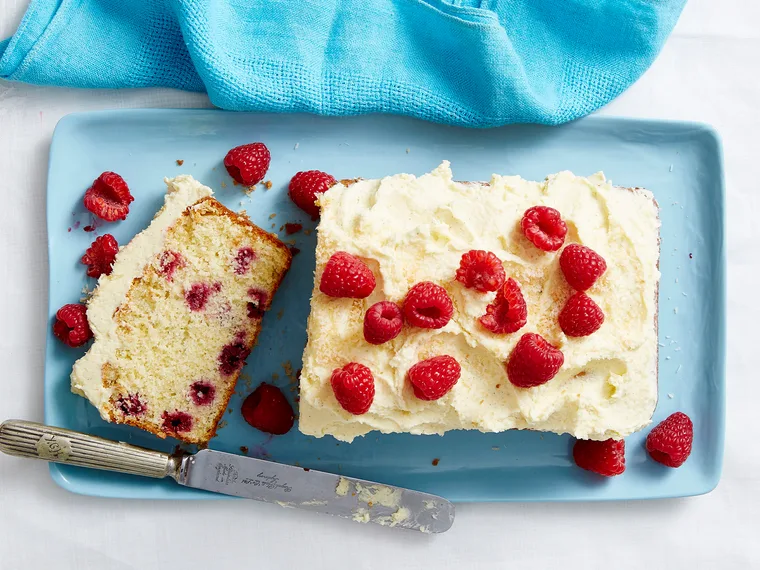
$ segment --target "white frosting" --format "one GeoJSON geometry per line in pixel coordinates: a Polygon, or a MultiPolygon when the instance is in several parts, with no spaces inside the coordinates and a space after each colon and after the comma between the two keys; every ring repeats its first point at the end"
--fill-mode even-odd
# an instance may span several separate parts
{"type": "Polygon", "coordinates": [[[454,182],[447,161],[434,171],[418,178],[407,174],[334,186],[321,197],[316,282],[332,252],[343,250],[363,258],[374,271],[378,285],[369,299],[332,299],[314,289],[301,381],[299,430],[320,437],[328,433],[345,442],[373,430],[430,434],[455,429],[498,431],[516,428],[568,433],[580,438],[600,439],[625,436],[649,424],[657,399],[656,289],[659,278],[659,219],[653,195],[645,190],[630,191],[612,186],[600,172],[586,179],[564,171],[537,183],[514,176],[493,175],[490,184],[454,182]],[[559,253],[542,253],[522,236],[518,223],[526,209],[537,204],[558,208],[569,227],[566,243],[586,244],[605,258],[608,270],[588,292],[604,311],[606,321],[596,333],[584,338],[567,338],[557,325],[557,315],[572,292],[558,266],[559,253]],[[426,279],[444,285],[456,306],[452,320],[440,330],[424,330],[406,325],[397,339],[376,347],[364,342],[362,331],[363,314],[370,305],[385,298],[400,303],[411,286],[426,279]],[[528,305],[528,324],[515,334],[497,335],[486,330],[477,322],[496,293],[479,293],[453,280],[463,253],[473,249],[490,250],[502,260],[507,274],[518,282],[528,305]],[[509,382],[503,365],[521,334],[537,332],[563,351],[565,362],[558,374],[544,385],[528,389],[516,388],[509,382]],[[435,402],[416,400],[404,376],[415,362],[440,354],[454,355],[462,367],[462,376],[450,393],[435,402]],[[333,370],[353,360],[369,366],[375,378],[376,396],[369,412],[358,417],[345,412],[335,400],[328,381],[333,370]]]}
{"type": "Polygon", "coordinates": [[[163,249],[166,232],[188,207],[201,199],[212,195],[213,191],[188,175],[182,175],[171,179],[165,179],[168,188],[164,204],[147,228],[138,234],[125,246],[121,247],[116,257],[111,274],[101,276],[96,289],[88,303],[87,316],[95,341],[86,355],[75,363],[71,376],[72,391],[86,397],[98,408],[104,419],[109,419],[104,409],[111,396],[111,389],[104,385],[101,377],[103,364],[113,358],[120,345],[114,314],[123,303],[134,279],[141,275],[145,266],[163,249]]]}

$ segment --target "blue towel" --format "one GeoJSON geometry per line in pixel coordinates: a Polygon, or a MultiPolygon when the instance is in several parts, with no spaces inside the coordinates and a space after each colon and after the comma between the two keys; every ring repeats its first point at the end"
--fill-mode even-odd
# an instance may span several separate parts
{"type": "Polygon", "coordinates": [[[165,86],[194,91],[207,91],[213,104],[224,109],[345,115],[374,112],[403,114],[437,122],[482,127],[521,122],[557,124],[583,116],[606,104],[633,83],[651,64],[677,20],[686,0],[325,0],[33,0],[15,36],[0,43],[0,78],[38,84],[98,88],[165,86]]]}

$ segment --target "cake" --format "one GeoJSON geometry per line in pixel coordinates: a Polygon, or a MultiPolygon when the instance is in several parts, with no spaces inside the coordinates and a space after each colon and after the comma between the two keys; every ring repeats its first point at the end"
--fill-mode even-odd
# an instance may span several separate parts
{"type": "Polygon", "coordinates": [[[597,440],[625,437],[649,424],[657,402],[657,310],[659,246],[659,209],[650,191],[615,187],[601,173],[585,178],[563,171],[537,183],[514,176],[494,175],[489,183],[456,182],[446,161],[435,170],[418,178],[405,173],[376,180],[343,181],[321,195],[315,279],[300,384],[300,432],[317,437],[328,435],[345,442],[374,430],[386,433],[437,434],[462,429],[490,432],[524,429],[570,434],[578,438],[597,440]],[[496,334],[480,322],[499,293],[478,291],[455,279],[464,255],[474,249],[492,253],[500,260],[510,286],[520,290],[527,314],[518,331],[496,334]],[[431,282],[449,297],[454,310],[442,328],[411,327],[407,318],[394,339],[374,345],[365,339],[363,324],[369,308],[383,301],[405,308],[416,284],[431,282]],[[576,292],[568,282],[558,261],[569,244],[581,244],[606,259],[606,269],[585,293],[605,318],[592,335],[570,337],[560,327],[560,314],[576,292]],[[506,366],[522,338],[538,334],[563,354],[552,378],[530,388],[514,385],[506,366]],[[321,291],[326,265],[346,253],[369,272],[374,289],[364,298],[331,296],[321,291]],[[548,206],[560,212],[566,228],[563,250],[541,251],[528,240],[520,224],[526,211],[535,206],[548,206]],[[455,359],[461,371],[452,372],[454,383],[443,396],[423,395],[411,381],[412,366],[445,356],[455,359]],[[365,386],[368,406],[354,405],[354,414],[335,384],[350,364],[353,383],[371,377],[375,386],[365,386]]]}
{"type": "Polygon", "coordinates": [[[187,175],[165,180],[168,188],[164,204],[148,227],[118,251],[111,274],[101,276],[87,306],[87,318],[95,340],[85,356],[75,363],[71,377],[72,391],[89,399],[106,421],[135,426],[163,438],[169,435],[184,442],[203,444],[212,438],[226,409],[241,369],[259,334],[263,316],[291,263],[291,253],[279,239],[251,223],[247,216],[229,210],[212,197],[212,190],[187,175]]]}

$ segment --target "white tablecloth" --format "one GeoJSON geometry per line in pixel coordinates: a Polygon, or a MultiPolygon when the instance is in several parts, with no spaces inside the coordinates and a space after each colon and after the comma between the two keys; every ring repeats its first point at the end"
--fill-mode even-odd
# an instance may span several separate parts
{"type": "MultiPolygon", "coordinates": [[[[760,445],[754,434],[760,391],[757,329],[760,322],[760,181],[756,173],[760,165],[760,6],[757,0],[691,0],[658,60],[642,79],[601,113],[630,116],[705,121],[715,126],[724,139],[728,202],[728,415],[724,472],[719,488],[707,496],[678,500],[596,504],[459,504],[455,526],[445,535],[430,536],[358,524],[269,505],[244,502],[161,502],[106,500],[73,495],[55,486],[44,463],[0,456],[0,570],[33,568],[58,569],[230,568],[281,569],[302,567],[358,570],[389,565],[406,569],[530,568],[699,569],[760,568],[760,526],[756,512],[760,506],[760,445]]],[[[48,322],[46,233],[44,223],[46,175],[50,137],[58,119],[70,112],[109,108],[210,106],[206,96],[169,90],[89,91],[47,88],[0,82],[0,190],[5,204],[0,209],[0,258],[3,264],[0,291],[0,418],[42,419],[44,342],[48,322]]],[[[0,38],[14,32],[28,0],[0,0],[0,38]]]]}

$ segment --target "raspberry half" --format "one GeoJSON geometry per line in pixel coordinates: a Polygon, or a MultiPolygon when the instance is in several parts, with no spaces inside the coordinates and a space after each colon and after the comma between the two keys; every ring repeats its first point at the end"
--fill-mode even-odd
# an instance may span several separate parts
{"type": "Polygon", "coordinates": [[[598,330],[604,322],[604,314],[601,308],[585,293],[581,292],[577,292],[569,298],[558,317],[558,321],[561,328],[567,336],[576,337],[588,336],[598,330]]]}
{"type": "Polygon", "coordinates": [[[319,207],[315,204],[318,194],[324,193],[337,182],[335,178],[329,174],[316,170],[298,172],[292,179],[289,184],[289,196],[294,203],[305,212],[311,216],[312,220],[318,219],[319,215],[319,207]]]}
{"type": "Polygon", "coordinates": [[[410,325],[423,328],[436,329],[444,327],[449,321],[453,314],[453,304],[444,288],[428,281],[415,284],[409,291],[404,301],[403,308],[403,313],[406,320],[410,325]]]}
{"type": "Polygon", "coordinates": [[[669,467],[676,468],[681,466],[688,458],[692,450],[693,438],[693,423],[687,415],[681,412],[676,412],[655,427],[648,435],[646,441],[646,449],[654,460],[669,467]]]}
{"type": "Polygon", "coordinates": [[[448,355],[441,355],[418,362],[409,369],[407,375],[413,387],[413,392],[418,399],[429,401],[438,400],[450,391],[457,382],[461,375],[461,368],[457,360],[448,355]]]}
{"type": "Polygon", "coordinates": [[[573,457],[576,464],[580,467],[606,477],[621,475],[625,470],[625,440],[608,439],[603,441],[577,440],[573,448],[573,457]]]}
{"type": "Polygon", "coordinates": [[[479,320],[483,327],[492,332],[499,334],[514,333],[525,325],[527,321],[527,306],[518,284],[510,277],[497,294],[493,302],[486,307],[486,313],[479,320]]]}
{"type": "Polygon", "coordinates": [[[371,344],[379,345],[395,338],[400,334],[403,324],[403,318],[401,310],[395,303],[388,301],[381,301],[371,306],[365,314],[363,330],[365,340],[371,344]]]}
{"type": "Polygon", "coordinates": [[[81,263],[88,266],[86,272],[89,277],[98,278],[103,274],[108,275],[111,273],[115,257],[119,250],[117,240],[110,234],[106,234],[97,238],[86,251],[81,259],[81,263]]]}
{"type": "Polygon", "coordinates": [[[246,186],[252,186],[259,183],[265,176],[269,167],[271,158],[268,148],[262,142],[257,142],[239,146],[232,149],[228,152],[224,159],[224,166],[231,177],[237,182],[246,186]]]}
{"type": "Polygon", "coordinates": [[[560,214],[556,209],[545,206],[535,206],[528,209],[523,216],[521,223],[522,230],[526,238],[537,247],[544,251],[557,251],[563,244],[567,231],[567,225],[561,218],[560,214]]]}
{"type": "Polygon", "coordinates": [[[585,291],[591,287],[601,275],[605,272],[607,267],[604,258],[590,248],[579,244],[569,244],[562,252],[560,256],[560,267],[569,285],[578,291],[585,291]]]}
{"type": "Polygon", "coordinates": [[[370,295],[376,286],[375,278],[369,267],[359,258],[343,251],[338,251],[331,256],[326,265],[320,280],[320,291],[329,296],[335,297],[364,298],[370,295]]]}
{"type": "Polygon", "coordinates": [[[129,204],[134,201],[127,184],[121,176],[113,172],[103,172],[86,192],[84,198],[84,205],[90,212],[107,221],[125,220],[129,212],[129,204]]]}
{"type": "Polygon", "coordinates": [[[193,426],[193,417],[188,413],[177,410],[173,412],[164,411],[162,415],[162,429],[169,434],[174,434],[185,433],[191,431],[193,426]]]}
{"type": "Polygon", "coordinates": [[[89,326],[86,314],[86,307],[81,304],[67,304],[60,308],[56,314],[56,320],[53,326],[53,332],[55,336],[65,344],[71,347],[78,347],[84,344],[93,337],[92,332],[89,326]]]}
{"type": "Polygon", "coordinates": [[[508,378],[513,385],[525,388],[534,387],[546,383],[556,375],[564,361],[563,353],[548,342],[542,337],[535,333],[525,333],[515,346],[509,358],[506,366],[508,378]]]}
{"type": "Polygon", "coordinates": [[[245,400],[242,406],[241,412],[246,422],[260,431],[276,435],[282,435],[288,432],[294,425],[295,415],[291,406],[287,399],[278,387],[262,382],[245,400]]]}
{"type": "Polygon", "coordinates": [[[374,378],[369,368],[359,363],[352,362],[340,368],[335,369],[331,376],[331,386],[336,399],[344,410],[354,415],[360,415],[366,413],[371,407],[375,393],[374,378]]]}
{"type": "Polygon", "coordinates": [[[460,266],[456,273],[456,279],[469,288],[473,288],[481,292],[497,291],[504,283],[506,278],[506,274],[502,264],[498,257],[491,252],[480,250],[472,250],[462,255],[460,262],[460,266]]]}

